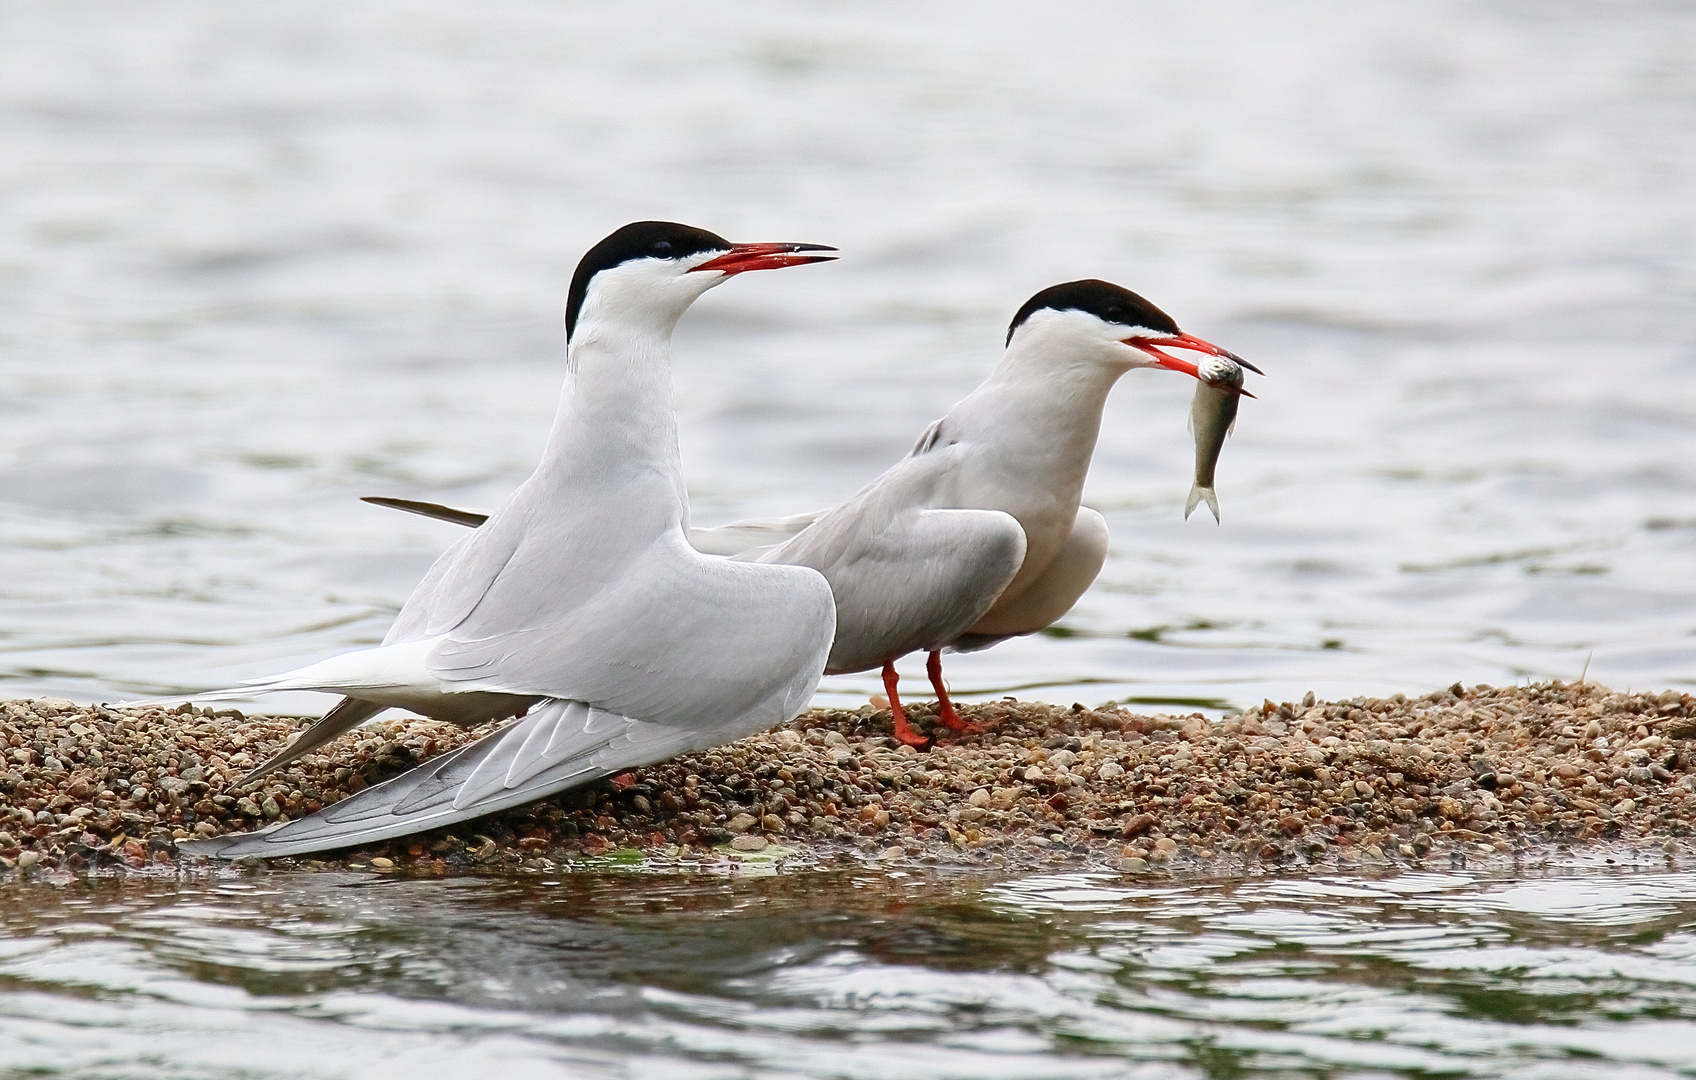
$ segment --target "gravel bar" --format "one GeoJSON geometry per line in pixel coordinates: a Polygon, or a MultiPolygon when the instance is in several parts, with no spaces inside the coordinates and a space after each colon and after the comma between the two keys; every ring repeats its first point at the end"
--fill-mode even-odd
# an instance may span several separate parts
{"type": "MultiPolygon", "coordinates": [[[[723,867],[875,861],[978,867],[1250,872],[1359,865],[1452,867],[1473,860],[1544,858],[1606,842],[1639,856],[1696,853],[1696,699],[1678,692],[1633,693],[1557,682],[1516,687],[1456,686],[1417,697],[1269,703],[1232,717],[1145,715],[1111,704],[1092,709],[1003,700],[962,709],[981,731],[942,738],[928,754],[892,741],[887,709],[813,710],[778,730],[623,775],[528,807],[438,831],[278,865],[420,874],[500,870],[547,873],[583,865],[664,869],[706,864],[723,867]]],[[[245,790],[235,782],[310,721],[193,707],[117,708],[43,698],[0,703],[0,877],[182,872],[205,864],[176,856],[176,840],[241,831],[312,812],[482,734],[419,718],[378,721],[245,790]]],[[[920,730],[931,727],[928,705],[910,710],[920,730]]]]}

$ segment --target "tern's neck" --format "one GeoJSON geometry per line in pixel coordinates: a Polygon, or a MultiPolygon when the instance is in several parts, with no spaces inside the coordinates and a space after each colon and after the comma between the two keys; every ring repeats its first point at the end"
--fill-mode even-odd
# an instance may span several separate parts
{"type": "Polygon", "coordinates": [[[568,374],[544,456],[544,468],[552,474],[550,479],[570,489],[577,498],[616,499],[621,515],[639,513],[665,524],[687,525],[687,505],[679,452],[670,370],[670,326],[638,325],[598,320],[593,323],[579,322],[568,350],[568,374]]]}
{"type": "Polygon", "coordinates": [[[1097,358],[1038,342],[1023,342],[1016,338],[991,376],[955,410],[968,413],[971,422],[1011,456],[1033,463],[1042,462],[1048,482],[1081,488],[1098,437],[1105,401],[1124,369],[1105,364],[1097,358]]]}

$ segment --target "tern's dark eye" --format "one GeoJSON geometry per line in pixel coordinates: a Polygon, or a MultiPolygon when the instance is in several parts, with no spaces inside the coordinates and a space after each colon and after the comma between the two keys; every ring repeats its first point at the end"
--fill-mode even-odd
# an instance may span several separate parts
{"type": "Polygon", "coordinates": [[[657,255],[669,257],[673,251],[673,246],[671,242],[663,240],[655,243],[652,248],[653,252],[657,255]]]}

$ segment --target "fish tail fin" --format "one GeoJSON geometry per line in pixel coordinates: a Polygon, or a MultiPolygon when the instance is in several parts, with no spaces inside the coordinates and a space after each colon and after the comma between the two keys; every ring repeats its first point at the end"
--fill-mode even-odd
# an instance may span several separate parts
{"type": "Polygon", "coordinates": [[[1212,487],[1204,487],[1193,483],[1185,507],[1184,517],[1186,521],[1201,502],[1206,502],[1217,523],[1221,522],[1216,492],[1212,487]]]}

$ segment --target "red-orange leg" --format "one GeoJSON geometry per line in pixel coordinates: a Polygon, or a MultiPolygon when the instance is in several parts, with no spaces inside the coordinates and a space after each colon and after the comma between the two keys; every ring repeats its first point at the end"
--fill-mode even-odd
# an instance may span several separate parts
{"type": "Polygon", "coordinates": [[[949,696],[942,675],[941,650],[930,652],[927,662],[927,673],[938,698],[939,703],[937,721],[955,732],[977,733],[986,730],[985,725],[970,723],[960,717],[949,696]]]}
{"type": "Polygon", "coordinates": [[[888,699],[892,715],[894,737],[900,742],[917,747],[929,747],[931,740],[910,727],[900,703],[897,689],[898,677],[893,661],[889,661],[884,665],[882,674],[885,691],[888,699]]]}

